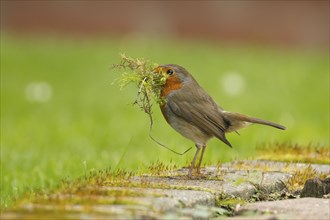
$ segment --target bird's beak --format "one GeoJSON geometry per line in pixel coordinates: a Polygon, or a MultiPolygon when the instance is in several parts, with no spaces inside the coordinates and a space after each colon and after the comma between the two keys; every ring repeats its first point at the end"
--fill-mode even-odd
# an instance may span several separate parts
{"type": "Polygon", "coordinates": [[[164,76],[165,78],[167,76],[163,69],[163,67],[159,67],[161,66],[157,67],[153,70],[154,75],[155,74],[160,74],[164,76]]]}
{"type": "Polygon", "coordinates": [[[154,74],[159,74],[162,70],[162,68],[160,67],[156,67],[153,71],[154,74]]]}

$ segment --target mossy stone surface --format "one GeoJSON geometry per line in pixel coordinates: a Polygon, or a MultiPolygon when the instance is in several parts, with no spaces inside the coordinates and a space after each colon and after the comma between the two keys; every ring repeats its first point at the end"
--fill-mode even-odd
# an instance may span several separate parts
{"type": "Polygon", "coordinates": [[[202,175],[191,178],[187,177],[188,168],[162,170],[161,172],[137,175],[125,172],[121,172],[114,174],[110,172],[96,174],[87,179],[66,184],[51,193],[37,195],[25,198],[17,202],[16,207],[5,211],[1,214],[1,218],[8,219],[42,219],[46,218],[69,219],[102,219],[106,218],[125,219],[147,218],[158,219],[171,218],[169,219],[192,218],[206,219],[212,217],[233,215],[236,208],[252,201],[277,200],[287,198],[290,187],[303,187],[299,181],[303,177],[330,175],[330,169],[329,165],[316,165],[276,162],[270,161],[235,161],[227,164],[202,168],[202,175]]]}

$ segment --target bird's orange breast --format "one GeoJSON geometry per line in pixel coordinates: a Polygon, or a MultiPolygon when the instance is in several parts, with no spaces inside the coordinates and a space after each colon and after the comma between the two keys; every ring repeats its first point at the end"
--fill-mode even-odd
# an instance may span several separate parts
{"type": "Polygon", "coordinates": [[[182,83],[180,79],[175,75],[174,75],[167,78],[165,83],[162,87],[161,92],[161,97],[167,98],[165,97],[172,92],[172,91],[180,89],[182,87],[182,83]]]}

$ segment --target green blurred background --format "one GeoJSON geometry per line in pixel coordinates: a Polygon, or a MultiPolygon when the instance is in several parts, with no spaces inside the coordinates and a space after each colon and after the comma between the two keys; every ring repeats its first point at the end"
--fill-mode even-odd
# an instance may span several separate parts
{"type": "MultiPolygon", "coordinates": [[[[147,115],[132,105],[137,90],[133,85],[122,91],[111,83],[122,73],[110,69],[112,64],[120,62],[119,54],[123,52],[132,57],[143,57],[157,63],[175,63],[184,66],[223,108],[284,124],[289,130],[283,131],[256,125],[241,131],[241,135],[229,134],[228,138],[235,148],[230,149],[216,139],[210,141],[203,160],[207,164],[254,157],[257,144],[280,142],[298,143],[304,145],[311,144],[329,147],[329,58],[328,43],[329,31],[322,32],[329,23],[329,12],[323,13],[324,4],[314,4],[313,9],[290,7],[288,15],[297,14],[296,20],[288,22],[294,28],[307,19],[319,26],[307,24],[301,29],[310,28],[314,33],[294,31],[285,37],[289,29],[285,19],[279,19],[272,28],[266,28],[276,21],[276,16],[285,6],[242,4],[227,5],[220,2],[214,10],[214,2],[202,5],[192,2],[184,17],[180,19],[178,8],[187,7],[183,3],[143,2],[130,4],[117,2],[100,2],[90,3],[70,1],[66,3],[15,2],[3,1],[1,9],[2,22],[1,37],[1,206],[6,207],[24,192],[50,189],[58,184],[60,180],[77,178],[87,172],[110,167],[144,171],[152,162],[160,161],[166,164],[187,165],[194,155],[195,149],[183,156],[176,155],[155,144],[148,136],[149,124],[147,115]],[[217,12],[236,10],[244,14],[234,18],[217,12]],[[148,17],[139,22],[138,29],[136,19],[153,10],[153,22],[148,17]],[[196,11],[207,16],[199,23],[191,21],[196,15],[196,11]],[[275,29],[276,37],[267,32],[275,29]],[[190,30],[191,22],[196,26],[190,30]],[[256,11],[264,12],[256,16],[256,11]],[[124,8],[126,14],[120,14],[124,8]],[[262,17],[265,21],[258,23],[262,17]]],[[[182,152],[194,144],[183,138],[166,124],[157,106],[153,106],[155,122],[152,135],[167,146],[182,152]]]]}

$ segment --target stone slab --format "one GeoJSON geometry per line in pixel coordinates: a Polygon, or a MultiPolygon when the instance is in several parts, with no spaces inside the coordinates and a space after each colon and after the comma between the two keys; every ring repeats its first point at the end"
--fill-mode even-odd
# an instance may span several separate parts
{"type": "Polygon", "coordinates": [[[310,198],[300,198],[298,199],[294,199],[275,201],[261,202],[251,203],[244,206],[240,208],[237,212],[238,216],[231,218],[226,219],[251,219],[252,215],[254,220],[256,216],[261,219],[265,219],[300,220],[330,220],[330,199],[310,198]]]}

